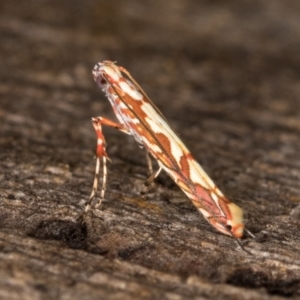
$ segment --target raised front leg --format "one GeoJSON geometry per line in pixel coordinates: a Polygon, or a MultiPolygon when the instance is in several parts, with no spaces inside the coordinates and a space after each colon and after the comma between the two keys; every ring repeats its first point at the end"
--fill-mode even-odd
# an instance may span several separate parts
{"type": "Polygon", "coordinates": [[[100,173],[100,168],[101,164],[100,161],[102,158],[103,164],[102,183],[102,187],[100,193],[100,198],[95,206],[96,208],[100,206],[105,195],[107,175],[107,160],[110,160],[107,154],[106,149],[106,142],[102,130],[102,124],[108,126],[115,128],[125,133],[129,134],[129,131],[125,128],[123,124],[115,122],[105,118],[98,117],[96,118],[92,118],[92,123],[96,133],[97,138],[96,159],[95,175],[94,178],[92,191],[90,196],[88,200],[85,204],[84,212],[86,213],[90,208],[93,200],[98,189],[98,185],[100,173]]]}

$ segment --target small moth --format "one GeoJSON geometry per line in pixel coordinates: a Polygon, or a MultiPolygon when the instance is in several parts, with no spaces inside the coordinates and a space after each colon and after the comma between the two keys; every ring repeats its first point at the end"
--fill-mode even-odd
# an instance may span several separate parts
{"type": "MultiPolygon", "coordinates": [[[[111,104],[119,123],[101,117],[93,118],[92,121],[97,135],[96,170],[92,193],[85,207],[85,212],[89,209],[97,191],[100,168],[100,160],[103,159],[103,178],[100,199],[96,207],[100,205],[105,193],[107,173],[106,163],[108,158],[105,139],[102,132],[102,125],[110,126],[134,137],[140,146],[144,147],[149,154],[158,162],[159,168],[147,181],[151,182],[163,170],[168,174],[187,196],[210,224],[224,234],[237,238],[242,237],[244,229],[242,209],[225,197],[198,163],[184,144],[172,129],[162,114],[139,85],[132,77],[127,70],[110,61],[104,61],[96,64],[93,70],[94,80],[106,95],[111,104]]],[[[151,161],[148,156],[148,168],[152,170],[151,161]]]]}

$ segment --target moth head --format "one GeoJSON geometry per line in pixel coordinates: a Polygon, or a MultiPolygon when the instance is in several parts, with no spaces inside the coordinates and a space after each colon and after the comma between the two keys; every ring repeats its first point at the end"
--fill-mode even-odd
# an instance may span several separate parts
{"type": "Polygon", "coordinates": [[[102,61],[104,62],[100,62],[95,65],[93,71],[92,71],[94,79],[98,86],[103,90],[109,85],[111,85],[119,81],[122,76],[118,66],[113,63],[114,62],[108,61],[102,61]]]}
{"type": "Polygon", "coordinates": [[[237,238],[241,238],[243,235],[244,228],[244,224],[243,223],[231,224],[232,223],[231,221],[227,221],[227,224],[216,222],[215,223],[211,222],[212,225],[221,232],[227,235],[233,236],[233,237],[237,238]]]}
{"type": "Polygon", "coordinates": [[[226,227],[231,233],[231,235],[237,238],[238,238],[242,237],[244,229],[243,216],[243,211],[240,207],[233,203],[229,203],[227,206],[229,210],[230,214],[230,216],[228,216],[227,221],[226,227]]]}
{"type": "Polygon", "coordinates": [[[104,70],[104,66],[103,63],[100,62],[95,65],[93,70],[92,72],[94,79],[97,84],[99,88],[104,89],[105,89],[108,84],[108,82],[105,78],[103,74],[104,70]]]}
{"type": "Polygon", "coordinates": [[[234,204],[235,203],[229,202],[231,203],[227,203],[227,211],[226,218],[222,217],[219,218],[214,216],[210,214],[205,210],[199,208],[199,209],[202,213],[208,222],[219,231],[223,233],[224,234],[237,238],[241,238],[243,235],[244,228],[243,219],[243,212],[241,208],[234,204]]]}

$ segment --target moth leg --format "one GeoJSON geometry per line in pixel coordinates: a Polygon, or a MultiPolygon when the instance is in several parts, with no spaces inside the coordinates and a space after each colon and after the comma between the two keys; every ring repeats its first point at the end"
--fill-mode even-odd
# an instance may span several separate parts
{"type": "Polygon", "coordinates": [[[146,158],[148,169],[148,176],[152,176],[153,172],[153,170],[152,161],[148,151],[146,149],[146,158]]]}
{"type": "Polygon", "coordinates": [[[162,167],[160,166],[158,170],[152,173],[150,177],[145,181],[145,185],[149,185],[160,173],[162,171],[162,167]]]}
{"type": "Polygon", "coordinates": [[[107,160],[111,161],[110,160],[107,154],[106,149],[106,142],[104,136],[102,132],[102,124],[108,126],[112,127],[121,131],[125,133],[129,134],[129,131],[125,128],[123,124],[115,122],[105,118],[98,117],[96,118],[92,118],[92,123],[96,133],[97,138],[96,159],[95,175],[94,178],[92,191],[90,196],[88,200],[85,204],[84,213],[85,213],[91,208],[91,204],[95,197],[95,195],[98,189],[98,185],[100,173],[100,167],[101,165],[100,160],[102,159],[103,163],[102,182],[102,186],[100,194],[100,198],[95,206],[97,209],[101,204],[104,198],[106,189],[107,173],[107,160]]]}
{"type": "Polygon", "coordinates": [[[94,125],[96,121],[96,123],[100,123],[100,128],[103,139],[104,139],[102,132],[101,125],[102,124],[106,126],[108,126],[119,130],[124,133],[129,134],[131,133],[129,131],[123,124],[112,121],[106,118],[102,117],[98,116],[100,117],[92,118],[92,122],[94,127],[95,128],[97,137],[98,137],[96,128],[95,127],[94,125]]]}

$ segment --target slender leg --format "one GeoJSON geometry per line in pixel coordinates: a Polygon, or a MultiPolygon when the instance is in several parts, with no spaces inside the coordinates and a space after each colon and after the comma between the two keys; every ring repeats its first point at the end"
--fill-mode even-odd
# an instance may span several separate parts
{"type": "MultiPolygon", "coordinates": [[[[96,157],[96,163],[95,174],[94,178],[92,191],[90,196],[88,200],[87,200],[85,204],[84,213],[86,213],[91,207],[92,200],[94,199],[96,191],[97,191],[98,185],[99,176],[100,168],[100,157],[96,157]]],[[[99,201],[101,204],[102,200],[102,192],[101,194],[101,198],[99,201]]],[[[104,181],[104,173],[103,175],[103,183],[104,181]]],[[[106,157],[103,157],[103,161],[104,159],[106,157]]],[[[103,187],[102,188],[103,190],[103,187]]],[[[104,189],[105,191],[105,188],[104,189]]]]}
{"type": "Polygon", "coordinates": [[[146,158],[148,169],[148,176],[151,176],[153,173],[153,168],[151,158],[148,151],[146,149],[146,158]]]}
{"type": "Polygon", "coordinates": [[[106,189],[107,173],[106,157],[103,157],[103,171],[102,186],[99,200],[95,206],[95,208],[97,208],[101,205],[102,201],[104,198],[105,193],[106,189]]]}
{"type": "MultiPolygon", "coordinates": [[[[127,134],[131,134],[128,130],[123,124],[115,122],[105,118],[99,117],[95,118],[92,118],[92,123],[96,133],[97,138],[96,159],[95,173],[91,195],[85,204],[84,213],[87,213],[91,207],[92,202],[95,198],[98,187],[100,174],[101,158],[103,162],[102,173],[102,187],[100,193],[100,197],[98,201],[95,206],[97,209],[101,204],[105,196],[107,177],[107,160],[111,161],[106,151],[106,143],[105,138],[102,131],[102,124],[119,130],[127,134]]],[[[153,172],[152,162],[150,156],[148,152],[146,152],[146,158],[148,167],[148,171],[151,176],[146,180],[145,184],[148,185],[158,176],[162,169],[162,166],[155,172],[153,172]]]]}
{"type": "MultiPolygon", "coordinates": [[[[112,121],[106,118],[100,117],[92,118],[92,120],[93,124],[95,122],[100,123],[107,126],[117,129],[127,134],[131,134],[130,133],[128,130],[123,124],[112,121]]],[[[103,129],[101,129],[101,134],[103,138],[102,130],[103,129]]],[[[100,124],[100,129],[101,127],[101,125],[100,124]]]]}
{"type": "Polygon", "coordinates": [[[159,167],[159,169],[153,173],[152,174],[145,182],[145,185],[149,185],[160,173],[162,171],[162,167],[159,167]]]}
{"type": "Polygon", "coordinates": [[[94,178],[92,191],[90,196],[88,200],[85,204],[84,214],[91,208],[91,204],[95,197],[96,193],[98,189],[98,185],[100,173],[100,168],[101,164],[100,161],[102,157],[103,164],[102,185],[99,201],[95,206],[96,208],[100,206],[105,195],[107,176],[107,160],[111,161],[110,160],[107,154],[106,149],[106,142],[104,136],[102,132],[102,124],[108,126],[118,129],[123,132],[129,134],[129,132],[121,123],[117,123],[105,118],[99,117],[95,118],[92,118],[92,123],[96,133],[97,138],[96,159],[95,175],[94,178]]]}

